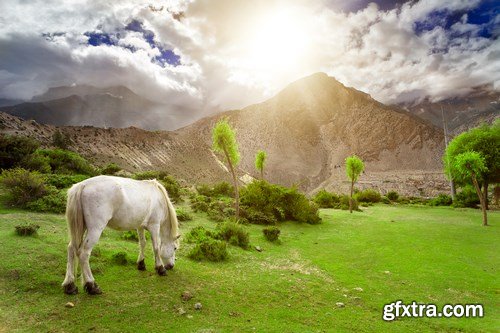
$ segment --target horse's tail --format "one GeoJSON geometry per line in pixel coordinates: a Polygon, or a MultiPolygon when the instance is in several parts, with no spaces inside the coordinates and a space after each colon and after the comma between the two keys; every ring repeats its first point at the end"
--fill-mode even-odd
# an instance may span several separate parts
{"type": "Polygon", "coordinates": [[[178,236],[179,229],[177,216],[176,211],[173,205],[170,200],[167,192],[163,185],[157,182],[157,185],[160,190],[163,194],[166,200],[167,204],[167,208],[169,217],[170,227],[170,237],[175,240],[178,236]]]}
{"type": "Polygon", "coordinates": [[[83,212],[81,199],[81,195],[84,185],[80,184],[75,184],[77,185],[72,186],[68,193],[66,212],[66,217],[68,225],[68,230],[71,242],[75,252],[74,253],[78,254],[83,238],[86,228],[83,212]]]}

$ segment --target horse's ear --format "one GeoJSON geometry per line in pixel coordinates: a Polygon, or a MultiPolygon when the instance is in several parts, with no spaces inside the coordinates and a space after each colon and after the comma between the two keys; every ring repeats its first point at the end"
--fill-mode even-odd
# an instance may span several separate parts
{"type": "Polygon", "coordinates": [[[176,240],[178,240],[181,236],[182,235],[178,235],[175,239],[176,240]]]}

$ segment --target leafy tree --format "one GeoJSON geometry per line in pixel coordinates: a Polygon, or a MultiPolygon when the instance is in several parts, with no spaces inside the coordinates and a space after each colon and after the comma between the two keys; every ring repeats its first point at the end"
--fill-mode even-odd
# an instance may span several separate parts
{"type": "Polygon", "coordinates": [[[478,176],[488,171],[486,166],[485,159],[480,153],[472,151],[468,151],[460,154],[455,157],[453,161],[453,167],[456,175],[463,179],[470,178],[478,195],[480,202],[483,214],[483,226],[487,226],[487,215],[486,208],[485,197],[482,192],[478,180],[478,176]]]}
{"type": "Polygon", "coordinates": [[[457,164],[455,160],[457,156],[465,152],[474,151],[481,154],[484,159],[485,169],[476,175],[478,182],[483,189],[483,199],[486,205],[486,209],[488,209],[488,199],[487,197],[489,184],[500,182],[500,120],[497,120],[493,125],[482,125],[460,134],[450,142],[443,158],[445,162],[445,170],[447,175],[450,175],[457,184],[462,186],[470,183],[471,179],[458,171],[456,167],[457,164]]]}
{"type": "Polygon", "coordinates": [[[239,218],[240,213],[239,204],[239,194],[238,183],[235,168],[238,164],[240,160],[240,156],[236,139],[235,132],[231,127],[227,119],[223,118],[217,122],[213,129],[212,134],[213,147],[214,151],[218,152],[223,154],[225,160],[229,167],[233,180],[235,194],[236,218],[239,218]]]}
{"type": "Polygon", "coordinates": [[[261,150],[257,152],[255,159],[255,166],[258,171],[260,171],[261,179],[262,180],[264,180],[264,168],[267,156],[266,152],[261,150]]]}
{"type": "Polygon", "coordinates": [[[345,159],[346,167],[346,172],[347,176],[351,182],[350,194],[349,201],[349,208],[351,214],[352,212],[352,204],[354,185],[363,171],[364,169],[364,165],[363,161],[359,158],[354,155],[349,157],[345,159]]]}

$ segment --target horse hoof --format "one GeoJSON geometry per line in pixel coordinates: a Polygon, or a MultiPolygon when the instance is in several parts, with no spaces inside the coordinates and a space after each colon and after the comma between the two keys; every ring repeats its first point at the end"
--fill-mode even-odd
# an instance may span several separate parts
{"type": "Polygon", "coordinates": [[[66,294],[70,295],[74,295],[78,293],[78,287],[76,286],[74,282],[72,282],[68,284],[63,286],[64,292],[66,294]]]}
{"type": "Polygon", "coordinates": [[[145,263],[144,259],[140,261],[137,264],[137,266],[138,270],[143,271],[147,270],[146,269],[145,263]]]}
{"type": "Polygon", "coordinates": [[[97,295],[102,294],[102,292],[101,290],[95,282],[86,282],[84,286],[85,291],[90,295],[97,295]]]}
{"type": "Polygon", "coordinates": [[[156,267],[156,272],[157,270],[158,275],[163,276],[165,276],[167,273],[167,271],[163,265],[161,266],[156,267]]]}

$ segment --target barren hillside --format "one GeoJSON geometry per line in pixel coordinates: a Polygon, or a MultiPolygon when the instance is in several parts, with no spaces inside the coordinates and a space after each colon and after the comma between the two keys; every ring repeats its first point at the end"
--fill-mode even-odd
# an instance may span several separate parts
{"type": "MultiPolygon", "coordinates": [[[[200,120],[193,124],[173,132],[156,131],[151,132],[132,127],[121,129],[106,129],[90,127],[60,127],[61,131],[69,134],[74,143],[73,148],[99,165],[112,161],[131,171],[150,169],[163,169],[188,182],[211,182],[230,179],[227,173],[211,150],[211,129],[219,118],[228,117],[231,124],[236,128],[242,159],[239,169],[240,175],[248,174],[256,176],[253,163],[255,154],[260,148],[269,154],[265,173],[267,180],[286,185],[298,184],[303,190],[312,191],[323,187],[344,192],[348,186],[343,165],[344,158],[355,153],[366,161],[366,170],[360,180],[359,187],[374,187],[384,192],[393,189],[412,195],[430,195],[448,188],[442,172],[441,157],[444,148],[441,130],[429,123],[396,108],[386,106],[374,100],[368,95],[351,88],[347,88],[326,74],[318,73],[293,83],[277,95],[265,102],[200,120]]],[[[24,120],[2,113],[0,119],[2,132],[33,136],[48,145],[55,127],[24,120]]]]}

